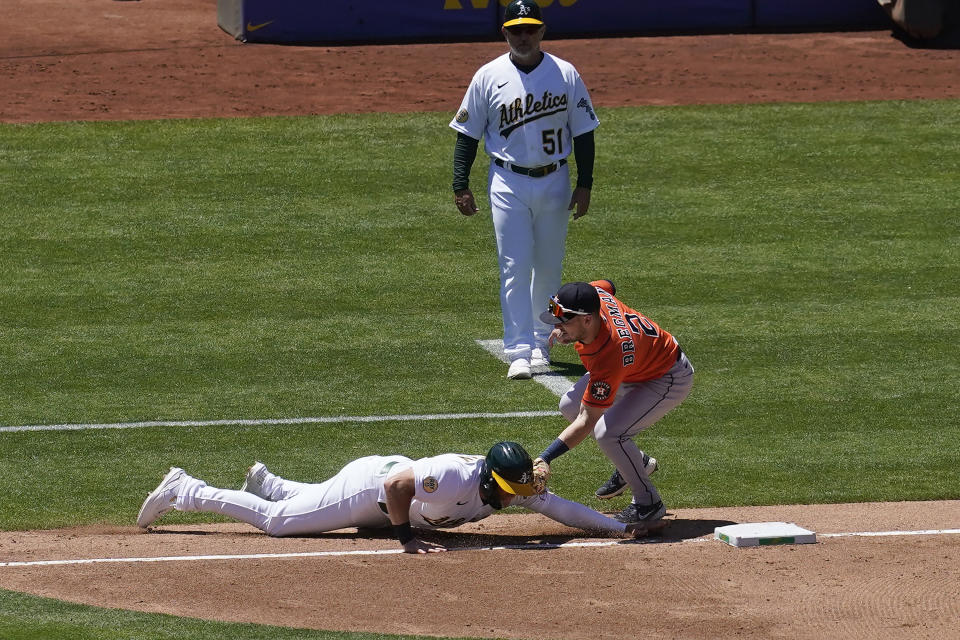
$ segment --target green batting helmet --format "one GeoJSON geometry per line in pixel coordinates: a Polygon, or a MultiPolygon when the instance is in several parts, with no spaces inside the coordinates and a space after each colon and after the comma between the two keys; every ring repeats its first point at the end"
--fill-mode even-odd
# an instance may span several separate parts
{"type": "Polygon", "coordinates": [[[526,450],[518,443],[506,441],[496,443],[489,451],[484,461],[483,471],[481,475],[480,491],[482,499],[496,509],[503,508],[496,487],[508,493],[523,496],[530,496],[535,494],[533,483],[533,465],[532,460],[526,450]]]}

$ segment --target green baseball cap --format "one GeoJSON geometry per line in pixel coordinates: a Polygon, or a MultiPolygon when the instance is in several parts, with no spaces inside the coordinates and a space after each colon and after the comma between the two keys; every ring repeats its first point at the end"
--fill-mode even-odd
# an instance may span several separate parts
{"type": "Polygon", "coordinates": [[[514,0],[506,6],[503,27],[509,27],[521,25],[542,25],[544,24],[540,7],[534,0],[514,0]]]}

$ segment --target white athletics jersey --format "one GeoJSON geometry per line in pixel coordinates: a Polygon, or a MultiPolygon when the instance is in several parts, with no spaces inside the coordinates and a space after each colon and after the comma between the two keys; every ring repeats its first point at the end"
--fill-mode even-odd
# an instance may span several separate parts
{"type": "MultiPolygon", "coordinates": [[[[397,463],[390,473],[412,467],[415,481],[415,493],[410,509],[410,522],[413,527],[428,529],[450,528],[481,520],[493,514],[495,510],[480,499],[479,490],[484,456],[455,454],[443,454],[437,456],[419,459],[409,464],[402,462],[397,463]]],[[[536,511],[568,526],[595,531],[621,532],[625,529],[623,524],[578,503],[567,500],[548,492],[547,494],[527,497],[515,496],[510,504],[536,511]]],[[[381,503],[386,501],[385,492],[381,497],[381,503]]]]}
{"type": "Polygon", "coordinates": [[[465,523],[482,519],[494,513],[493,507],[484,504],[479,495],[480,478],[484,456],[452,454],[443,454],[437,456],[419,459],[412,463],[415,483],[415,493],[410,509],[410,520],[413,527],[433,529],[456,527],[465,523]]]}
{"type": "Polygon", "coordinates": [[[572,153],[572,138],[591,131],[599,125],[586,87],[572,64],[546,53],[538,66],[529,73],[522,72],[511,61],[508,52],[481,67],[475,74],[450,128],[477,140],[484,138],[485,150],[490,157],[527,167],[539,167],[559,161],[572,153]]]}

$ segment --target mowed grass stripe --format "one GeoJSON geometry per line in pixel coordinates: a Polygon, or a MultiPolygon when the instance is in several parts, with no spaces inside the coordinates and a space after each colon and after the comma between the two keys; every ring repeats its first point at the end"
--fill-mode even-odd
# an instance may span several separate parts
{"type": "MultiPolygon", "coordinates": [[[[347,429],[338,424],[217,426],[162,429],[6,433],[0,457],[1,528],[29,528],[101,522],[127,523],[161,470],[175,463],[216,484],[232,487],[252,459],[264,459],[288,477],[323,480],[352,458],[372,453],[484,452],[492,441],[515,438],[537,452],[561,430],[554,394],[537,384],[506,381],[502,364],[478,350],[472,337],[500,335],[497,269],[480,159],[472,179],[482,214],[465,219],[452,208],[449,181],[453,139],[444,114],[358,116],[9,126],[1,128],[0,194],[5,198],[0,263],[0,425],[30,425],[219,420],[226,416],[403,416],[544,411],[530,418],[374,422],[347,429]],[[43,504],[26,488],[44,486],[43,504]]],[[[698,372],[693,393],[683,405],[641,436],[641,445],[664,462],[657,482],[670,507],[949,498],[959,495],[954,391],[960,381],[958,220],[960,157],[960,109],[954,101],[603,109],[591,213],[570,225],[565,279],[612,278],[623,298],[676,335],[698,372]]],[[[589,441],[556,461],[557,492],[597,506],[592,493],[611,469],[589,441]]],[[[554,350],[555,370],[572,379],[582,370],[569,348],[554,350]]]]}

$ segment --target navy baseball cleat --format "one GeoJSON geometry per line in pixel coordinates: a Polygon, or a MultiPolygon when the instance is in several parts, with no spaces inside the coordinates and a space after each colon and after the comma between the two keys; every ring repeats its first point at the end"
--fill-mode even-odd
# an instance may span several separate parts
{"type": "MultiPolygon", "coordinates": [[[[621,495],[627,488],[627,484],[623,479],[618,470],[615,469],[609,480],[595,491],[595,496],[600,499],[609,499],[621,495]]],[[[643,455],[644,466],[648,477],[654,473],[658,468],[658,461],[645,453],[643,455]]]]}
{"type": "Polygon", "coordinates": [[[595,491],[596,498],[603,499],[609,499],[620,495],[627,489],[627,484],[623,479],[618,470],[615,469],[608,481],[595,491]]]}
{"type": "Polygon", "coordinates": [[[652,505],[639,505],[632,503],[622,510],[615,518],[616,520],[627,524],[640,523],[651,523],[660,520],[666,514],[666,510],[662,501],[659,501],[652,505]]]}

